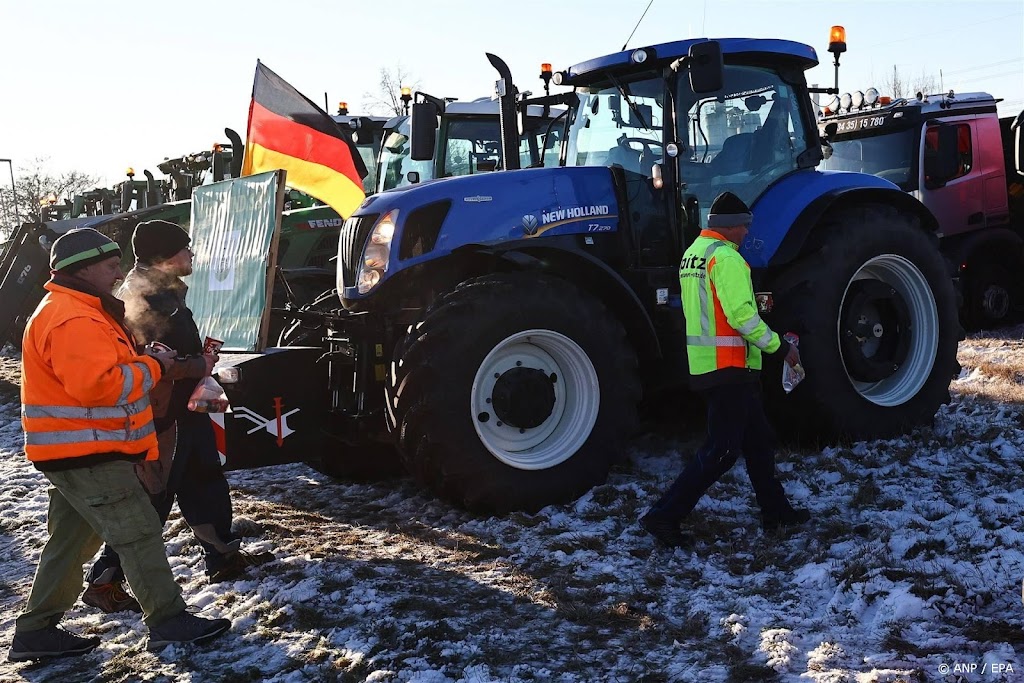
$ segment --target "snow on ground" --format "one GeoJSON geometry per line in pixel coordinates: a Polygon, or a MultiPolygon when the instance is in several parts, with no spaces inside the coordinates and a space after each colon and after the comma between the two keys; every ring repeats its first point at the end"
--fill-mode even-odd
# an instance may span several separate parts
{"type": "MultiPolygon", "coordinates": [[[[959,352],[965,370],[953,384],[955,400],[938,413],[933,427],[891,440],[780,452],[779,468],[788,492],[816,515],[810,527],[791,536],[761,533],[743,467],[736,467],[695,512],[696,552],[658,550],[634,521],[673,478],[699,438],[696,428],[673,434],[651,433],[635,440],[626,461],[607,482],[573,504],[490,519],[460,511],[418,492],[408,479],[368,486],[335,482],[300,464],[230,474],[237,519],[251,549],[274,551],[277,559],[241,581],[208,586],[198,548],[181,519],[173,515],[165,534],[170,562],[189,602],[208,615],[232,618],[233,630],[207,648],[168,648],[156,654],[145,651],[145,626],[132,615],[106,616],[79,604],[64,619],[69,629],[103,636],[101,648],[84,658],[40,664],[0,664],[0,681],[389,681],[442,682],[741,681],[1024,681],[1021,584],[1024,573],[1024,474],[1020,466],[1024,444],[1024,327],[966,339],[959,352]]],[[[8,349],[0,360],[0,642],[7,648],[45,537],[46,494],[43,478],[22,455],[15,354],[8,349]]]]}

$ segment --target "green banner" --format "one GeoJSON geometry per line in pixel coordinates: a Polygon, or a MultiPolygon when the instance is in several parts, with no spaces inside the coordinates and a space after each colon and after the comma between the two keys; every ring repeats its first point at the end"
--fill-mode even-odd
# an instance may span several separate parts
{"type": "Polygon", "coordinates": [[[193,274],[186,280],[189,286],[187,302],[194,315],[200,334],[224,341],[223,351],[261,351],[265,348],[269,314],[269,293],[272,289],[283,199],[284,173],[277,171],[239,178],[200,187],[193,192],[191,219],[192,246],[194,254],[193,274]]]}

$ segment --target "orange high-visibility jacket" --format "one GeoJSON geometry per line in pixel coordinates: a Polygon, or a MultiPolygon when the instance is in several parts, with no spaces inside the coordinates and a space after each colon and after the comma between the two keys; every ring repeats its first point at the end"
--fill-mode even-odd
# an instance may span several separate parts
{"type": "Polygon", "coordinates": [[[25,451],[30,461],[38,462],[112,453],[135,455],[145,452],[147,460],[157,459],[157,443],[148,393],[163,372],[156,358],[137,355],[133,342],[103,308],[98,297],[48,282],[45,286],[48,292],[28,322],[24,336],[22,355],[22,422],[25,433],[25,451]]]}

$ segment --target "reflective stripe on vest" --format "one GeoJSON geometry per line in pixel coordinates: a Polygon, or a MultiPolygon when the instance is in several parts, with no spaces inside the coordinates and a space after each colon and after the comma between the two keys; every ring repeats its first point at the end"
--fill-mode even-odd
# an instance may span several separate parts
{"type": "Polygon", "coordinates": [[[742,337],[734,336],[686,336],[686,343],[689,345],[697,346],[720,347],[745,347],[746,343],[742,337]]]}
{"type": "MultiPolygon", "coordinates": [[[[710,334],[710,326],[708,296],[709,283],[705,286],[701,286],[698,291],[700,306],[700,314],[701,336],[707,338],[710,334]]],[[[726,244],[721,241],[714,241],[708,247],[705,252],[704,257],[707,263],[709,261],[714,251],[718,248],[726,244]]]]}
{"type": "Polygon", "coordinates": [[[27,405],[22,407],[22,416],[26,418],[92,419],[116,419],[141,413],[149,404],[149,399],[147,395],[131,403],[116,407],[49,406],[27,405]]]}
{"type": "Polygon", "coordinates": [[[66,431],[32,432],[26,432],[24,442],[28,445],[57,445],[97,441],[137,441],[155,432],[154,424],[151,421],[138,430],[104,430],[86,429],[66,431]]]}
{"type": "Polygon", "coordinates": [[[121,369],[123,376],[122,391],[115,405],[124,405],[134,386],[134,379],[132,368],[138,369],[143,374],[143,383],[141,389],[143,393],[148,393],[154,384],[151,372],[146,364],[139,362],[134,362],[116,366],[121,369]]]}
{"type": "Polygon", "coordinates": [[[735,329],[742,335],[746,335],[752,333],[757,326],[761,324],[762,321],[758,315],[756,315],[746,323],[735,329]]]}
{"type": "MultiPolygon", "coordinates": [[[[773,332],[769,327],[758,340],[754,342],[757,347],[763,351],[766,351],[773,337],[773,332]]],[[[761,322],[759,318],[755,318],[758,324],[761,322]]]]}

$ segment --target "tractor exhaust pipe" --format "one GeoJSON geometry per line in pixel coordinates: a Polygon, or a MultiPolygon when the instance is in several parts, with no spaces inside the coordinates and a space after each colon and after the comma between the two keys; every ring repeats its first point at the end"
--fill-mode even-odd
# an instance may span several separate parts
{"type": "Polygon", "coordinates": [[[503,168],[507,170],[516,170],[520,168],[519,150],[519,137],[516,106],[517,91],[513,83],[509,67],[502,59],[490,53],[484,53],[491,64],[498,72],[500,78],[495,85],[495,91],[499,98],[499,115],[502,145],[503,168]]]}
{"type": "Polygon", "coordinates": [[[244,153],[244,146],[238,133],[231,128],[225,128],[225,134],[229,140],[231,145],[231,157],[229,171],[231,178],[237,178],[241,176],[241,171],[244,153]]]}

